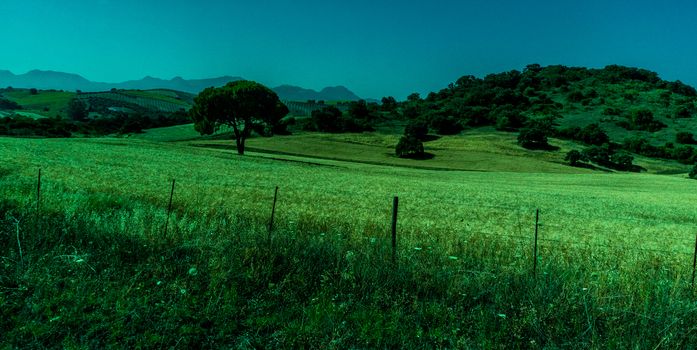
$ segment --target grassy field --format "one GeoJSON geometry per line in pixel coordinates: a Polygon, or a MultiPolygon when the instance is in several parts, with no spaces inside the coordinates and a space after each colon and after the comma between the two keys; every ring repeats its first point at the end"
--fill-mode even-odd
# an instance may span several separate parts
{"type": "MultiPolygon", "coordinates": [[[[697,346],[697,293],[689,286],[695,236],[697,183],[681,175],[591,173],[562,166],[542,155],[523,156],[501,135],[494,134],[493,146],[484,135],[470,135],[463,144],[445,137],[430,144],[437,157],[484,148],[491,158],[508,156],[515,163],[529,162],[528,168],[491,163],[486,171],[446,171],[345,161],[356,149],[339,156],[304,157],[253,152],[240,158],[230,149],[136,139],[0,139],[0,238],[2,242],[0,271],[3,341],[9,347],[203,347],[282,348],[313,347],[344,348],[446,347],[503,348],[583,347],[588,348],[689,348],[697,346]],[[390,263],[389,228],[393,195],[400,197],[397,264],[390,263]],[[535,210],[540,209],[538,276],[531,274],[535,210]],[[268,241],[267,225],[275,186],[280,187],[272,241],[268,241]],[[162,236],[172,177],[177,181],[167,236],[162,236]],[[35,221],[36,171],[42,169],[41,220],[35,221]]],[[[312,144],[386,148],[391,138],[365,134],[317,138],[312,144]]],[[[280,147],[280,138],[250,140],[250,147],[280,147]]],[[[383,162],[390,157],[379,154],[366,162],[383,162]]],[[[476,167],[461,159],[458,167],[476,167]]],[[[301,147],[290,141],[291,151],[301,147]]]]}
{"type": "Polygon", "coordinates": [[[77,95],[73,92],[51,91],[39,91],[37,95],[32,95],[29,90],[22,89],[3,93],[5,97],[17,103],[25,109],[19,112],[28,112],[30,116],[35,116],[54,117],[59,114],[62,117],[66,117],[67,107],[70,100],[77,95]]]}
{"type": "MultiPolygon", "coordinates": [[[[248,140],[248,150],[258,155],[271,155],[275,158],[292,156],[318,159],[335,160],[426,169],[488,171],[566,173],[593,173],[588,169],[569,167],[564,160],[565,154],[572,149],[582,150],[582,146],[570,141],[556,140],[550,142],[560,150],[553,152],[524,150],[517,143],[515,134],[495,131],[491,128],[480,128],[466,131],[457,136],[444,136],[424,144],[425,151],[435,156],[429,160],[412,160],[399,158],[394,155],[394,147],[400,137],[399,133],[381,132],[354,134],[332,134],[297,132],[289,136],[279,136],[270,138],[256,137],[248,140]]],[[[143,134],[136,134],[131,137],[144,140],[163,142],[172,142],[202,147],[225,149],[233,149],[232,135],[223,131],[215,135],[202,137],[194,130],[193,124],[146,130],[143,134]]],[[[688,173],[691,167],[676,162],[636,156],[634,163],[644,168],[648,173],[677,174],[688,173]]]]}

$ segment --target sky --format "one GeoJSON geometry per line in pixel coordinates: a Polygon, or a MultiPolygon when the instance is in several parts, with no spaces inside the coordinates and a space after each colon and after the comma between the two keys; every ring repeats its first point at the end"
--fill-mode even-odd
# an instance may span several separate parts
{"type": "Polygon", "coordinates": [[[595,0],[573,1],[556,0],[518,1],[495,0],[427,1],[352,0],[348,1],[272,0],[245,1],[121,0],[0,0],[0,68],[19,74],[35,69],[76,73],[92,81],[118,82],[152,76],[169,80],[177,75],[187,79],[207,78],[225,75],[240,76],[273,87],[284,83],[318,90],[326,86],[344,85],[363,98],[395,97],[401,100],[414,91],[423,94],[441,89],[465,74],[479,76],[522,68],[531,63],[600,68],[612,63],[656,71],[665,80],[678,80],[697,86],[697,43],[697,1],[595,0]]]}

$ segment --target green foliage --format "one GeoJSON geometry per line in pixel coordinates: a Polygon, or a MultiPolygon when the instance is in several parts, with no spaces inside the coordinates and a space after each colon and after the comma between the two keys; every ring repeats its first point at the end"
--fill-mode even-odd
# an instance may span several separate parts
{"type": "Polygon", "coordinates": [[[640,109],[633,109],[627,117],[629,121],[621,121],[616,124],[629,130],[642,130],[644,131],[655,132],[667,126],[665,124],[655,119],[652,111],[644,108],[640,109]]]}
{"type": "Polygon", "coordinates": [[[430,117],[430,128],[433,129],[436,134],[443,135],[454,135],[460,133],[463,129],[463,127],[459,121],[455,117],[451,116],[447,116],[439,114],[436,114],[430,117]]]}
{"type": "Polygon", "coordinates": [[[429,130],[428,124],[424,121],[420,120],[416,120],[414,121],[410,121],[406,126],[404,131],[404,135],[408,136],[412,136],[417,139],[423,141],[427,138],[429,130]]]}
{"type": "Polygon", "coordinates": [[[583,157],[594,163],[604,166],[608,166],[608,168],[612,164],[610,160],[612,152],[607,145],[602,146],[592,146],[587,148],[583,150],[583,157]]]}
{"type": "Polygon", "coordinates": [[[692,179],[697,179],[697,164],[695,164],[690,171],[688,176],[692,179]]]}
{"type": "Polygon", "coordinates": [[[697,142],[697,141],[695,141],[693,133],[682,131],[681,132],[677,132],[676,137],[676,142],[682,144],[696,144],[697,142]]]}
{"type": "Polygon", "coordinates": [[[77,126],[71,123],[58,118],[49,118],[37,119],[26,117],[19,115],[14,115],[0,118],[0,135],[20,137],[36,136],[45,137],[70,137],[73,132],[78,130],[77,126]]]}
{"type": "Polygon", "coordinates": [[[610,160],[612,164],[614,169],[625,171],[632,170],[634,157],[628,154],[624,153],[616,153],[611,156],[610,160]]]}
{"type": "Polygon", "coordinates": [[[548,149],[551,147],[548,143],[547,133],[545,129],[538,127],[526,127],[521,129],[517,139],[519,144],[524,148],[537,150],[540,149],[548,149]]]}
{"type": "Polygon", "coordinates": [[[317,131],[337,133],[345,131],[345,125],[342,112],[337,108],[333,106],[328,106],[318,110],[312,111],[311,118],[314,127],[317,131]]]}
{"type": "Polygon", "coordinates": [[[596,145],[590,146],[582,151],[578,160],[589,161],[608,168],[623,171],[638,171],[642,168],[635,167],[633,163],[634,157],[624,152],[616,152],[616,150],[608,144],[604,144],[600,146],[596,145]]]}
{"type": "Polygon", "coordinates": [[[565,161],[569,162],[569,165],[574,166],[578,166],[580,162],[584,161],[588,161],[584,154],[576,150],[570,150],[566,155],[564,159],[565,161]]]}
{"type": "Polygon", "coordinates": [[[610,139],[606,132],[596,123],[592,123],[582,128],[576,126],[563,129],[556,131],[555,136],[562,138],[570,139],[582,142],[589,145],[602,145],[610,142],[610,139]]]}
{"type": "Polygon", "coordinates": [[[201,92],[194,100],[194,105],[191,110],[190,114],[194,122],[195,129],[202,134],[211,134],[217,130],[223,125],[227,125],[233,129],[236,141],[237,150],[240,155],[244,154],[245,142],[255,128],[260,124],[272,128],[284,117],[288,114],[288,109],[279,99],[275,92],[261,84],[251,81],[242,80],[233,82],[219,88],[208,88],[201,92]]]}
{"type": "Polygon", "coordinates": [[[31,95],[36,95],[38,94],[38,90],[36,88],[32,88],[29,90],[31,95]]]}
{"type": "Polygon", "coordinates": [[[79,121],[83,121],[87,119],[88,115],[88,109],[86,103],[80,99],[74,98],[69,101],[67,111],[68,117],[74,120],[79,121]]]}
{"type": "Polygon", "coordinates": [[[396,110],[398,106],[398,104],[395,98],[391,96],[386,96],[388,97],[383,97],[381,101],[382,102],[381,109],[384,111],[388,112],[392,112],[396,110]]]}
{"type": "Polygon", "coordinates": [[[0,110],[20,110],[23,108],[19,104],[13,101],[3,98],[0,97],[0,110]]]}
{"type": "Polygon", "coordinates": [[[401,158],[422,158],[424,155],[424,148],[421,140],[416,137],[412,135],[403,135],[396,146],[395,151],[396,155],[401,158]]]}

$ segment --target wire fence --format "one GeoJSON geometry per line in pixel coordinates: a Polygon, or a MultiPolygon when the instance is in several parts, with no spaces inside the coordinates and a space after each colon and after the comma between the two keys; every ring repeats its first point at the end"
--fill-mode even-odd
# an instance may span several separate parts
{"type": "MultiPolygon", "coordinates": [[[[697,272],[697,236],[671,236],[669,230],[665,235],[657,237],[660,241],[645,239],[639,244],[632,244],[613,242],[613,237],[589,225],[583,225],[589,215],[582,216],[557,208],[541,209],[527,205],[519,206],[494,205],[470,202],[461,205],[470,209],[457,225],[450,222],[440,226],[449,227],[453,234],[471,237],[484,237],[489,239],[514,241],[534,247],[534,261],[537,261],[537,247],[568,247],[654,254],[672,257],[677,256],[692,256],[692,286],[697,272]],[[505,227],[502,231],[486,225],[488,219],[498,221],[498,228],[505,227]],[[472,222],[489,230],[471,229],[472,222]],[[685,250],[667,249],[660,247],[683,247],[685,250]],[[569,237],[581,238],[575,240],[569,237]]],[[[409,220],[426,226],[436,224],[437,220],[431,217],[419,215],[417,208],[402,204],[401,210],[406,211],[406,215],[398,209],[398,196],[380,196],[378,200],[358,202],[341,200],[330,194],[326,196],[332,200],[325,202],[329,205],[340,204],[354,211],[368,211],[379,213],[378,217],[384,217],[385,229],[389,224],[392,244],[392,260],[396,259],[399,226],[398,220],[409,220]],[[406,218],[398,219],[402,214],[406,218]]],[[[271,240],[275,217],[283,200],[283,188],[278,186],[262,198],[269,201],[268,239],[271,240]]],[[[666,224],[652,217],[631,218],[625,213],[614,215],[603,213],[602,220],[623,222],[629,227],[637,226],[638,221],[649,222],[655,224],[666,224]]],[[[171,220],[176,220],[176,216],[171,219],[177,182],[173,179],[167,186],[169,192],[166,221],[163,225],[165,237],[171,220]]],[[[42,207],[42,175],[39,169],[35,191],[35,203],[36,217],[39,218],[42,207]]],[[[331,217],[323,213],[309,212],[313,215],[331,217]]],[[[36,220],[36,230],[40,228],[40,220],[36,220]]],[[[184,208],[187,204],[179,204],[178,208],[184,208]]]]}

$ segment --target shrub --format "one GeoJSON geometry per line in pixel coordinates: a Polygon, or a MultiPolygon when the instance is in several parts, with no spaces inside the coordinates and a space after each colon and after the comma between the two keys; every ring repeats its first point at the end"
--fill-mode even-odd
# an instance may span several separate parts
{"type": "Polygon", "coordinates": [[[675,114],[675,118],[689,118],[692,116],[692,112],[689,107],[684,106],[682,106],[678,108],[675,114]]]}
{"type": "Polygon", "coordinates": [[[405,128],[404,132],[405,136],[412,136],[422,141],[426,139],[429,131],[428,124],[424,121],[418,120],[409,122],[405,128]]]}
{"type": "Polygon", "coordinates": [[[395,152],[398,157],[403,158],[418,158],[423,157],[424,153],[423,145],[421,141],[417,138],[411,135],[403,135],[396,146],[395,152]]]}
{"type": "Polygon", "coordinates": [[[71,119],[79,121],[83,121],[87,119],[88,115],[88,111],[86,103],[80,99],[74,98],[69,101],[67,113],[71,119]]]}
{"type": "Polygon", "coordinates": [[[0,98],[0,110],[18,110],[23,108],[17,103],[13,101],[4,98],[0,98]]]}
{"type": "Polygon", "coordinates": [[[326,132],[336,133],[344,131],[344,123],[342,117],[342,112],[337,108],[333,106],[328,106],[318,110],[312,111],[311,118],[313,123],[316,130],[326,132]]]}
{"type": "Polygon", "coordinates": [[[440,135],[454,135],[460,133],[463,129],[462,125],[452,116],[434,115],[431,120],[430,125],[435,132],[440,135]]]}
{"type": "Polygon", "coordinates": [[[619,170],[631,170],[633,166],[633,156],[625,153],[616,153],[611,156],[612,167],[619,170]]]}
{"type": "Polygon", "coordinates": [[[564,160],[569,162],[569,165],[574,166],[580,165],[579,164],[579,162],[583,161],[587,161],[586,157],[580,152],[576,150],[570,150],[566,155],[564,160]]]}
{"type": "Polygon", "coordinates": [[[604,145],[605,146],[592,146],[584,149],[582,153],[584,157],[590,161],[600,165],[607,166],[611,164],[610,157],[611,157],[611,153],[608,146],[604,145]]]}
{"type": "Polygon", "coordinates": [[[692,133],[688,132],[677,132],[676,137],[676,142],[682,144],[695,144],[695,141],[692,133]]]}
{"type": "Polygon", "coordinates": [[[697,164],[695,164],[689,173],[689,178],[693,179],[697,179],[697,164]]]}
{"type": "Polygon", "coordinates": [[[523,147],[529,149],[548,149],[551,147],[548,143],[548,140],[546,132],[543,128],[537,127],[527,127],[522,129],[521,128],[518,138],[518,143],[523,147]]]}

